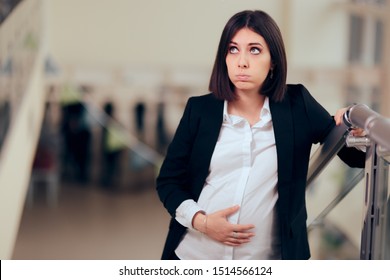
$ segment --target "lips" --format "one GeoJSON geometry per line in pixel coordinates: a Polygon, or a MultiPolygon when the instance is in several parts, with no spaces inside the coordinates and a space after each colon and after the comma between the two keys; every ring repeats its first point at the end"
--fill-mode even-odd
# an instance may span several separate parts
{"type": "Polygon", "coordinates": [[[247,75],[239,74],[241,75],[236,75],[237,80],[240,81],[248,81],[250,77],[251,76],[247,75]]]}

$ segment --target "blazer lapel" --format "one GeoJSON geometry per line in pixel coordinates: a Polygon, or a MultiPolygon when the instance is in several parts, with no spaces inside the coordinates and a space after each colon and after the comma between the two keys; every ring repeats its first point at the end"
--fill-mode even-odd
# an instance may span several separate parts
{"type": "MultiPolygon", "coordinates": [[[[270,100],[270,107],[272,119],[274,130],[277,153],[278,173],[278,179],[279,183],[289,182],[292,178],[293,161],[294,133],[291,106],[286,95],[286,100],[282,102],[274,102],[270,100]]],[[[279,184],[279,188],[283,186],[285,184],[279,184]]]]}
{"type": "Polygon", "coordinates": [[[196,162],[193,164],[197,171],[197,175],[194,194],[196,198],[198,198],[202,189],[207,176],[209,172],[209,167],[212,155],[214,151],[219,135],[222,123],[223,117],[223,106],[224,102],[220,100],[216,100],[214,97],[210,97],[210,102],[203,103],[202,112],[202,117],[201,122],[196,139],[196,143],[194,152],[196,155],[196,162]]]}

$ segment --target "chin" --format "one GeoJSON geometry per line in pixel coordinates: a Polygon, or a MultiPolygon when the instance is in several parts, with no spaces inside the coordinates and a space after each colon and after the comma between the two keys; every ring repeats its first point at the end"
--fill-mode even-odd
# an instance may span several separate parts
{"type": "Polygon", "coordinates": [[[244,85],[241,83],[237,83],[235,86],[236,89],[239,90],[245,90],[249,91],[248,90],[252,91],[254,90],[258,90],[258,87],[256,87],[250,84],[244,85]]]}

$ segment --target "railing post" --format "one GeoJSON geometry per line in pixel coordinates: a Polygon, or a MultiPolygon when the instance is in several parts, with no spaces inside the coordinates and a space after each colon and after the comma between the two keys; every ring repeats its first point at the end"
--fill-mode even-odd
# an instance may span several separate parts
{"type": "Polygon", "coordinates": [[[389,155],[390,135],[390,123],[389,119],[384,118],[364,105],[355,105],[348,110],[344,117],[345,122],[351,126],[362,128],[368,133],[369,141],[364,141],[351,137],[350,141],[346,141],[347,146],[368,146],[366,152],[365,177],[365,185],[364,208],[361,239],[361,247],[360,258],[366,260],[378,260],[390,258],[390,239],[388,236],[390,233],[390,219],[388,207],[390,203],[389,194],[389,164],[388,159],[389,155]]]}
{"type": "Polygon", "coordinates": [[[385,160],[377,155],[376,150],[378,145],[374,144],[367,150],[366,161],[366,175],[365,173],[366,186],[364,200],[364,215],[362,229],[360,258],[365,260],[384,259],[386,258],[386,237],[387,223],[386,219],[387,215],[387,203],[388,191],[387,187],[388,181],[388,165],[385,160]]]}

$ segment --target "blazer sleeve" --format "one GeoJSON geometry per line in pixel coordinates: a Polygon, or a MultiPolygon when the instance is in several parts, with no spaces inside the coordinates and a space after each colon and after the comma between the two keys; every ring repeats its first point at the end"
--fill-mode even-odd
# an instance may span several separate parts
{"type": "Polygon", "coordinates": [[[344,146],[338,153],[339,158],[349,166],[353,168],[363,168],[365,167],[366,153],[357,149],[353,147],[350,147],[344,146]]]}
{"type": "Polygon", "coordinates": [[[159,197],[165,207],[173,218],[175,216],[176,208],[184,201],[188,199],[193,199],[188,184],[188,166],[193,144],[195,130],[194,130],[195,124],[191,113],[192,109],[192,96],[186,104],[184,112],[175,133],[173,139],[168,148],[167,153],[156,180],[156,186],[159,197]]]}
{"type": "MultiPolygon", "coordinates": [[[[309,121],[312,133],[312,143],[322,143],[325,141],[326,137],[336,125],[333,117],[313,98],[304,86],[302,86],[302,92],[309,121]]],[[[365,153],[357,149],[344,146],[337,154],[342,161],[351,167],[364,168],[365,164],[365,153]]]]}
{"type": "Polygon", "coordinates": [[[335,126],[335,122],[333,118],[322,105],[317,102],[305,87],[301,84],[301,91],[303,99],[305,105],[306,113],[310,128],[311,134],[311,142],[315,144],[319,143],[323,143],[326,137],[335,126]]]}

